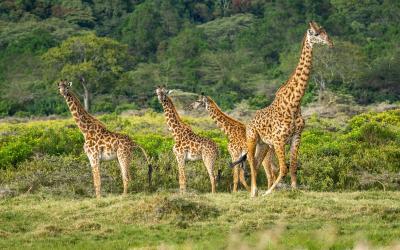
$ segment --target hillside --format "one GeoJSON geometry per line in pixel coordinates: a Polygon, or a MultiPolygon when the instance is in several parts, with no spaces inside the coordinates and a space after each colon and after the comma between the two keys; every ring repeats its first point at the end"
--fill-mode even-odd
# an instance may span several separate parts
{"type": "Polygon", "coordinates": [[[203,91],[217,100],[218,104],[225,110],[234,108],[241,103],[254,110],[270,103],[277,88],[286,80],[297,63],[302,37],[310,20],[315,20],[324,27],[335,43],[335,49],[319,48],[314,55],[314,68],[309,87],[303,100],[304,104],[323,99],[327,90],[352,96],[355,102],[363,105],[384,101],[394,102],[399,101],[400,50],[398,43],[400,36],[400,2],[395,0],[374,1],[315,1],[207,0],[192,1],[174,0],[90,0],[29,0],[19,1],[5,0],[0,2],[0,116],[38,116],[67,113],[67,109],[55,86],[55,82],[61,78],[67,78],[74,83],[74,90],[87,97],[91,112],[113,112],[118,110],[149,108],[159,111],[160,107],[153,94],[155,86],[162,84],[188,92],[199,93],[203,91]],[[88,89],[86,94],[83,90],[83,84],[88,89]]]}

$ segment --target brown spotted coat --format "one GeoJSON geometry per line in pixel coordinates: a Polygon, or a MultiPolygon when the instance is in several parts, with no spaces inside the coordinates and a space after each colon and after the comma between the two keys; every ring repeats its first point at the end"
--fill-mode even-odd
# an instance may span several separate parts
{"type": "Polygon", "coordinates": [[[218,148],[215,142],[207,138],[202,137],[194,133],[190,127],[182,121],[176,110],[172,101],[168,95],[168,91],[162,87],[157,87],[156,93],[165,113],[166,121],[169,129],[172,133],[174,138],[175,144],[173,147],[173,153],[175,154],[178,165],[180,191],[185,193],[186,189],[185,162],[189,160],[190,161],[202,160],[207,170],[211,184],[211,189],[212,193],[215,193],[216,183],[215,184],[214,167],[218,154],[218,148]]]}
{"type": "Polygon", "coordinates": [[[65,99],[72,115],[77,125],[84,136],[84,150],[88,157],[91,164],[96,196],[97,198],[101,197],[100,162],[109,160],[118,159],[119,164],[121,171],[123,183],[123,194],[127,194],[128,188],[128,183],[131,178],[130,171],[130,166],[132,159],[132,153],[133,149],[137,148],[141,149],[148,163],[149,160],[144,150],[126,135],[109,131],[101,122],[91,115],[85,110],[76,96],[70,89],[71,84],[64,80],[61,80],[58,85],[60,93],[65,99]]]}
{"type": "Polygon", "coordinates": [[[263,109],[257,111],[254,117],[250,122],[247,127],[246,133],[248,154],[247,155],[251,171],[251,196],[255,197],[257,193],[256,177],[258,168],[256,159],[261,158],[270,150],[274,150],[279,163],[279,175],[273,184],[265,194],[271,193],[287,171],[285,160],[285,144],[291,143],[291,160],[290,167],[292,187],[296,187],[297,183],[296,176],[298,148],[299,148],[301,133],[304,127],[304,120],[301,115],[300,104],[306,89],[312,66],[312,53],[314,44],[325,44],[331,47],[334,45],[324,29],[318,26],[315,22],[311,22],[310,26],[305,35],[303,41],[300,59],[298,64],[293,73],[286,83],[277,91],[275,98],[271,105],[263,109]]]}

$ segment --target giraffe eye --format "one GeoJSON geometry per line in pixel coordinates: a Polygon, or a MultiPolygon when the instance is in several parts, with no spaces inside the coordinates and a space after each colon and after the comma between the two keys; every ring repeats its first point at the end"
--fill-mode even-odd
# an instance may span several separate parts
{"type": "Polygon", "coordinates": [[[316,33],[315,36],[319,36],[319,33],[316,33]]]}

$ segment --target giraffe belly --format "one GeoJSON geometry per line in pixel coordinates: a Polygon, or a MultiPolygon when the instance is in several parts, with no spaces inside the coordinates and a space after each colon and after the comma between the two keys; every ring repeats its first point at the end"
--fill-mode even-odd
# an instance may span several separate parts
{"type": "Polygon", "coordinates": [[[185,156],[185,160],[187,160],[194,161],[199,160],[201,159],[201,155],[199,154],[195,154],[188,152],[187,152],[185,156]]]}
{"type": "Polygon", "coordinates": [[[106,161],[112,160],[116,159],[117,155],[116,156],[116,152],[112,151],[103,151],[101,154],[101,160],[106,161]]]}

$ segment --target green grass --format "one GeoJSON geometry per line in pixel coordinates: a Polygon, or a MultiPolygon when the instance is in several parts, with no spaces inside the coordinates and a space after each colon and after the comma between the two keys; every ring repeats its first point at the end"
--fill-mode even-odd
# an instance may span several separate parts
{"type": "Polygon", "coordinates": [[[251,199],[246,191],[235,194],[221,193],[215,195],[190,193],[185,195],[164,192],[152,194],[141,193],[124,196],[109,195],[99,200],[89,198],[75,199],[43,194],[23,195],[0,200],[0,249],[20,249],[24,248],[43,249],[90,249],[165,248],[224,249],[252,248],[265,249],[289,249],[294,248],[319,249],[339,249],[352,248],[357,245],[367,244],[373,247],[385,246],[389,249],[399,245],[400,227],[400,192],[357,192],[337,193],[294,191],[278,191],[270,196],[251,199]]]}

